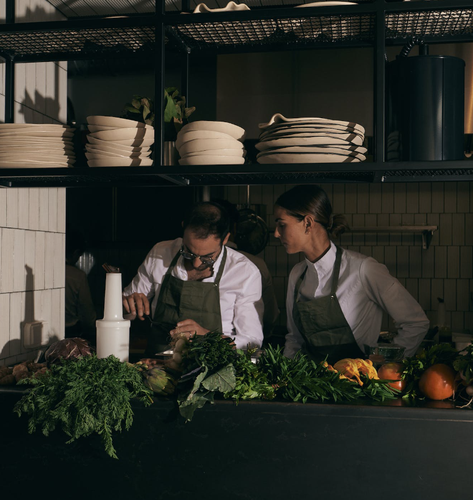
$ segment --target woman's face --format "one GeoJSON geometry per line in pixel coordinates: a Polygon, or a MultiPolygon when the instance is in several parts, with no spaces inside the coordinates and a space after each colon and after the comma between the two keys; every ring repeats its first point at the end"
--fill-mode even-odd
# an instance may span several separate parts
{"type": "Polygon", "coordinates": [[[276,205],[275,210],[275,223],[276,223],[274,236],[280,239],[288,254],[294,254],[299,252],[303,252],[308,239],[305,229],[305,220],[300,220],[288,214],[286,210],[276,205]]]}

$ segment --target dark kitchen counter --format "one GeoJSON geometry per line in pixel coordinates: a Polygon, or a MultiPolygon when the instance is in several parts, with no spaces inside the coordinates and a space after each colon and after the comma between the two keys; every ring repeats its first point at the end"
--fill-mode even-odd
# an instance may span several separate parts
{"type": "Polygon", "coordinates": [[[0,491],[15,498],[31,495],[41,499],[123,499],[127,498],[231,500],[242,499],[275,500],[324,498],[356,500],[414,498],[438,500],[462,495],[473,464],[473,410],[455,408],[451,402],[415,406],[401,406],[399,401],[384,404],[307,404],[276,402],[244,402],[237,405],[228,401],[220,401],[196,411],[193,421],[186,423],[175,413],[173,402],[159,401],[147,408],[134,402],[134,422],[131,430],[113,436],[119,460],[110,459],[105,453],[99,438],[95,436],[66,445],[67,437],[59,430],[46,437],[39,432],[27,434],[27,417],[18,418],[12,411],[13,405],[21,396],[21,392],[13,389],[0,391],[0,447],[3,457],[0,469],[0,491]]]}

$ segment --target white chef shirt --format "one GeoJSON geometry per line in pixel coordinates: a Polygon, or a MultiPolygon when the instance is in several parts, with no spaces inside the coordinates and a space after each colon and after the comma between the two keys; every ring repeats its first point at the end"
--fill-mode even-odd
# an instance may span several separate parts
{"type": "MultiPolygon", "coordinates": [[[[227,254],[225,266],[220,282],[219,291],[223,334],[233,337],[237,348],[242,349],[248,345],[260,347],[263,340],[262,320],[263,316],[263,310],[261,276],[257,267],[248,259],[240,253],[227,247],[227,254]]],[[[158,300],[160,288],[166,273],[171,264],[172,260],[179,251],[182,245],[182,237],[175,240],[157,243],[148,254],[131,283],[125,288],[123,293],[126,297],[136,292],[145,294],[151,302],[151,314],[153,318],[158,300]]],[[[187,281],[188,277],[183,261],[184,257],[180,256],[171,274],[180,280],[187,281]]],[[[214,282],[223,257],[223,250],[214,264],[214,275],[201,281],[209,283],[214,282]]]]}
{"type": "MultiPolygon", "coordinates": [[[[404,357],[413,356],[429,328],[429,321],[421,307],[397,279],[390,275],[386,266],[367,256],[348,250],[343,250],[341,262],[338,286],[336,293],[342,311],[353,333],[358,346],[364,353],[364,344],[374,346],[378,341],[384,311],[391,316],[398,331],[395,341],[396,344],[406,347],[404,357]]],[[[294,266],[289,275],[287,297],[287,324],[288,330],[284,352],[287,357],[293,357],[301,348],[305,342],[293,319],[294,290],[297,281],[307,265],[307,271],[299,291],[299,300],[306,301],[330,294],[333,269],[335,262],[337,249],[332,241],[330,248],[324,256],[313,264],[306,259],[294,266]]]]}

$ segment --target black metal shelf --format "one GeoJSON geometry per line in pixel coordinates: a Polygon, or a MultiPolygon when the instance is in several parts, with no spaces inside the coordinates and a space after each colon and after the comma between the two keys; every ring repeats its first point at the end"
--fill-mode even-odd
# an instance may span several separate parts
{"type": "MultiPolygon", "coordinates": [[[[413,36],[424,38],[428,43],[442,43],[473,40],[473,8],[464,0],[451,1],[411,2],[387,3],[362,1],[356,6],[342,6],[296,9],[291,4],[277,8],[271,1],[258,2],[266,7],[246,11],[204,14],[183,14],[172,11],[163,15],[155,13],[154,2],[145,2],[138,13],[134,2],[116,2],[97,0],[97,2],[83,2],[83,7],[89,5],[90,17],[73,16],[66,21],[25,23],[19,22],[0,25],[0,56],[19,62],[28,62],[91,59],[107,57],[125,57],[148,56],[157,51],[155,32],[157,25],[165,27],[167,48],[187,52],[195,51],[217,53],[275,50],[291,50],[305,48],[359,46],[374,45],[376,37],[376,15],[383,15],[385,19],[385,38],[387,44],[401,44],[413,36]],[[124,4],[126,15],[118,16],[124,4]],[[90,6],[97,4],[96,15],[90,6]]],[[[67,3],[59,0],[53,3],[61,6],[66,13],[67,3]]]]}
{"type": "Polygon", "coordinates": [[[473,181],[473,161],[455,161],[368,163],[281,164],[261,165],[257,164],[241,165],[219,165],[192,167],[187,166],[135,167],[70,168],[58,169],[54,168],[12,169],[0,169],[0,186],[9,187],[86,187],[91,186],[128,187],[151,186],[161,187],[184,186],[291,184],[312,183],[373,183],[473,181]]]}

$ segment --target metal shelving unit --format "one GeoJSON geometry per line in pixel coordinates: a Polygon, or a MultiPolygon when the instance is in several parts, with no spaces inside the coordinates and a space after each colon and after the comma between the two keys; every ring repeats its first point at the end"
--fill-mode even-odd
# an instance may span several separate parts
{"type": "MultiPolygon", "coordinates": [[[[373,162],[288,165],[257,165],[193,167],[168,167],[158,166],[143,168],[4,169],[0,169],[0,185],[13,187],[48,186],[78,187],[92,185],[146,185],[167,186],[180,185],[199,186],[203,185],[296,183],[311,182],[405,182],[473,180],[473,161],[441,162],[384,162],[384,128],[385,46],[405,44],[412,36],[421,37],[428,43],[445,43],[473,41],[473,9],[469,0],[393,2],[358,0],[358,6],[309,7],[297,10],[293,6],[311,1],[282,0],[246,0],[251,11],[202,14],[190,14],[198,1],[175,0],[135,2],[131,0],[79,0],[72,5],[64,0],[48,0],[69,19],[60,22],[8,23],[0,25],[0,55],[7,63],[112,58],[153,58],[162,78],[156,78],[156,96],[163,93],[163,76],[166,53],[179,52],[187,60],[194,53],[215,54],[237,52],[368,46],[374,49],[375,80],[374,85],[374,121],[373,162]]],[[[156,157],[161,158],[162,132],[157,126],[156,139],[156,157]]],[[[227,0],[207,0],[209,7],[225,7],[227,0]]],[[[7,109],[11,106],[13,95],[6,95],[7,109]]],[[[162,104],[157,102],[157,116],[162,115],[159,108],[162,104]]],[[[11,80],[8,88],[13,88],[11,80]]]]}

